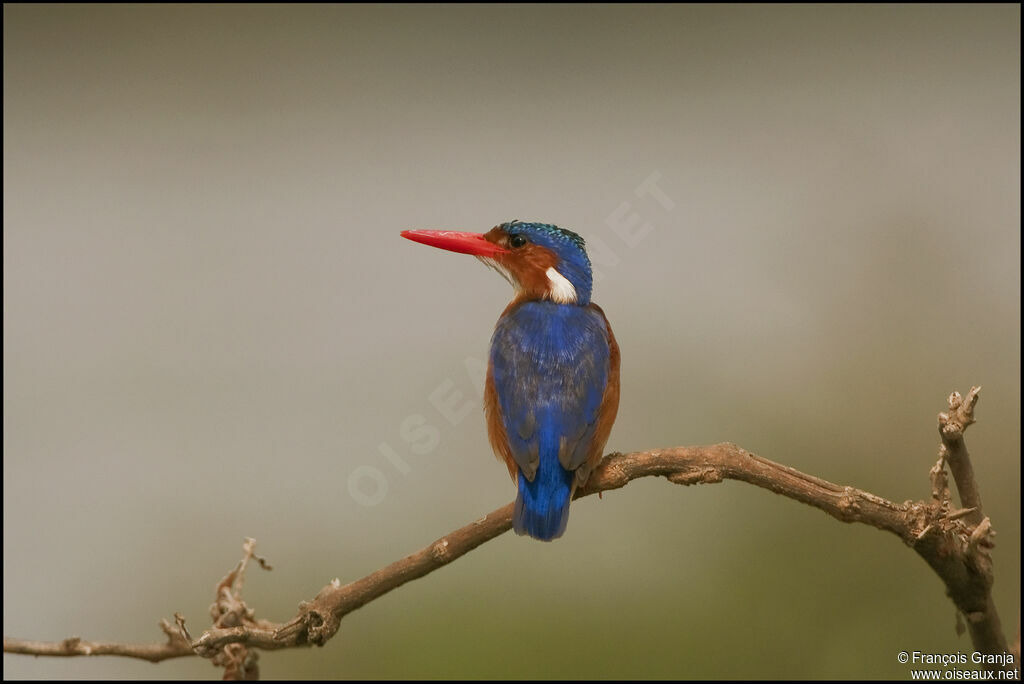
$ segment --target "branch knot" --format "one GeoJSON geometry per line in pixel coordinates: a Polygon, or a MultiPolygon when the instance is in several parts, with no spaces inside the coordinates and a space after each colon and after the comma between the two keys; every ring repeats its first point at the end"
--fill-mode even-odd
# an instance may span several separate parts
{"type": "Polygon", "coordinates": [[[449,543],[447,539],[442,538],[434,543],[431,548],[431,555],[434,560],[441,564],[445,564],[451,560],[448,550],[449,543]]]}
{"type": "Polygon", "coordinates": [[[844,488],[837,504],[841,519],[847,522],[853,522],[859,520],[860,515],[860,504],[858,500],[857,491],[852,487],[848,486],[844,488]]]}
{"type": "Polygon", "coordinates": [[[673,483],[686,486],[700,484],[710,484],[722,482],[723,478],[722,473],[717,469],[707,465],[706,467],[686,469],[671,473],[666,476],[669,481],[673,483]]]}

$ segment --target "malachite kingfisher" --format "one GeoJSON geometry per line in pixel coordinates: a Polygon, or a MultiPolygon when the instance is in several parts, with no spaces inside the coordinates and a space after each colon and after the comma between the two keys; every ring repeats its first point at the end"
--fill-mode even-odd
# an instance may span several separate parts
{"type": "Polygon", "coordinates": [[[496,226],[484,234],[451,231],[407,230],[400,234],[407,239],[455,252],[473,255],[505,277],[515,287],[515,295],[498,319],[491,342],[485,387],[484,407],[490,443],[497,457],[505,462],[518,488],[513,520],[516,533],[547,541],[560,537],[566,529],[570,502],[577,487],[584,484],[601,458],[618,410],[620,353],[613,332],[601,308],[591,301],[593,274],[583,238],[572,231],[542,223],[513,221],[496,226]]]}

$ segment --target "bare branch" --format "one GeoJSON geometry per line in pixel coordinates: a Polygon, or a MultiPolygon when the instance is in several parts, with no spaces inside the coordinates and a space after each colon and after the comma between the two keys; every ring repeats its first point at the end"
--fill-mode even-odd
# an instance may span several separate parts
{"type": "MultiPolygon", "coordinates": [[[[575,499],[623,487],[641,477],[660,476],[680,485],[710,484],[729,479],[746,482],[819,509],[846,523],[863,523],[896,535],[923,557],[944,582],[948,593],[966,620],[976,651],[1000,655],[1008,650],[990,594],[992,575],[990,552],[994,532],[984,516],[963,438],[963,430],[974,421],[973,412],[979,388],[973,388],[965,401],[955,392],[950,398],[950,414],[940,414],[942,441],[939,462],[931,469],[932,500],[896,503],[853,487],[835,484],[758,456],[731,443],[694,447],[681,447],[606,456],[575,499]],[[952,510],[944,464],[958,462],[954,475],[964,508],[952,510]]],[[[513,505],[509,504],[437,540],[417,552],[349,584],[334,579],[311,600],[300,604],[297,616],[282,625],[258,619],[240,597],[245,568],[251,558],[268,570],[270,565],[253,553],[253,539],[246,540],[244,559],[217,586],[217,602],[210,608],[215,625],[190,644],[186,642],[182,617],[177,631],[164,621],[169,644],[141,645],[93,644],[75,639],[57,643],[28,642],[5,639],[4,651],[40,655],[86,655],[113,654],[157,660],[196,653],[225,668],[228,678],[250,678],[257,675],[255,649],[273,649],[324,644],[337,632],[342,617],[410,581],[424,576],[511,529],[513,505]]]]}
{"type": "MultiPolygon", "coordinates": [[[[948,463],[964,510],[963,520],[969,525],[966,548],[962,547],[963,540],[959,538],[948,538],[937,545],[933,552],[921,554],[946,582],[950,597],[966,617],[972,640],[977,648],[987,653],[1007,652],[1008,645],[999,617],[991,596],[993,577],[991,554],[995,533],[988,518],[984,516],[980,494],[964,438],[965,430],[975,422],[974,411],[981,388],[974,385],[965,397],[954,391],[948,398],[949,411],[938,414],[938,426],[942,442],[939,451],[939,460],[935,467],[941,471],[941,480],[945,484],[944,463],[948,463]]],[[[949,493],[947,485],[944,493],[948,503],[949,493]]]]}

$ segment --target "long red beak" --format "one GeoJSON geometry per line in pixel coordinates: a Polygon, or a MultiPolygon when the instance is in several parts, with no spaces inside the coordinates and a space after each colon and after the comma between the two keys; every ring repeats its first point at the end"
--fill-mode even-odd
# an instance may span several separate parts
{"type": "Polygon", "coordinates": [[[510,252],[494,243],[487,240],[483,234],[467,232],[427,230],[407,230],[401,232],[401,236],[413,241],[451,251],[470,255],[489,257],[510,252]]]}

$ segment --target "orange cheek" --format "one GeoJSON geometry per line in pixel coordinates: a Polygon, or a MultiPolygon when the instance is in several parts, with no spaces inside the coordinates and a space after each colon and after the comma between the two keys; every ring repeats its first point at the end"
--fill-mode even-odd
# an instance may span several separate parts
{"type": "Polygon", "coordinates": [[[524,293],[530,297],[541,298],[547,293],[550,284],[546,272],[557,264],[557,258],[549,249],[530,244],[510,254],[501,256],[502,263],[519,283],[524,293]]]}

